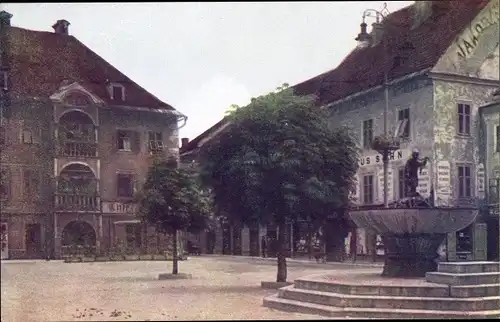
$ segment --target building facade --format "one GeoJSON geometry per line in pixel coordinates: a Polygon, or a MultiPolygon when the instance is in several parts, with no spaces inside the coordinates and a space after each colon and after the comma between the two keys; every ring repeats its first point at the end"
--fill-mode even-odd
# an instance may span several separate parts
{"type": "MultiPolygon", "coordinates": [[[[335,69],[293,86],[297,95],[316,95],[318,107],[330,109],[332,126],[347,126],[353,136],[357,138],[361,152],[355,197],[359,206],[383,205],[383,173],[382,156],[369,147],[374,137],[383,134],[385,101],[384,74],[388,80],[388,102],[387,125],[390,132],[395,133],[398,127],[402,146],[390,157],[388,178],[389,182],[388,199],[392,201],[402,197],[404,192],[403,168],[412,151],[417,148],[421,155],[429,157],[430,161],[419,177],[419,193],[433,201],[436,206],[467,207],[479,207],[488,213],[494,212],[494,195],[488,191],[495,189],[497,154],[491,149],[497,118],[498,105],[491,104],[493,94],[499,87],[499,0],[467,0],[463,1],[417,1],[412,5],[377,20],[370,34],[359,37],[360,43],[335,69]]],[[[483,260],[498,254],[498,232],[483,213],[474,224],[459,232],[449,235],[445,246],[448,260],[483,260]]],[[[383,246],[377,244],[377,235],[359,228],[351,239],[352,253],[359,255],[375,255],[383,246]]],[[[222,121],[185,146],[182,153],[188,153],[197,149],[226,123],[222,121]]],[[[363,21],[362,29],[366,34],[366,25],[363,21]]],[[[323,234],[329,235],[327,228],[323,234]]]]}
{"type": "Polygon", "coordinates": [[[140,224],[134,192],[140,188],[153,158],[178,154],[178,121],[185,116],[149,93],[68,33],[69,22],[60,19],[53,27],[55,32],[34,31],[11,26],[11,15],[3,11],[0,15],[2,89],[0,138],[2,182],[1,187],[2,258],[60,258],[67,249],[76,245],[87,247],[102,254],[116,246],[138,249],[167,247],[168,239],[155,233],[153,228],[140,224]]]}
{"type": "MultiPolygon", "coordinates": [[[[400,129],[401,147],[390,157],[388,177],[389,182],[388,195],[389,202],[404,197],[403,168],[412,151],[417,148],[421,155],[429,157],[430,161],[419,177],[418,191],[424,198],[431,198],[436,206],[467,207],[481,207],[486,201],[485,162],[495,162],[490,153],[486,159],[480,157],[484,152],[481,141],[492,141],[494,131],[481,131],[480,108],[491,101],[494,93],[499,87],[499,1],[470,1],[466,4],[456,2],[418,1],[412,6],[387,16],[382,27],[372,32],[369,45],[355,50],[350,56],[362,56],[364,52],[376,51],[379,46],[379,58],[386,63],[378,73],[389,73],[389,104],[387,120],[390,132],[395,133],[402,121],[406,120],[404,128],[400,129]],[[441,25],[457,33],[447,37],[429,34],[425,38],[421,37],[426,25],[435,27],[434,32],[439,34],[441,25]],[[408,29],[403,31],[404,35],[395,35],[393,21],[408,21],[408,29]],[[437,49],[422,57],[419,51],[431,41],[443,41],[435,44],[437,49]],[[390,46],[384,49],[376,39],[389,42],[390,46]],[[382,29],[383,35],[374,34],[382,29]],[[385,33],[393,39],[387,39],[385,33]]],[[[330,109],[332,124],[339,126],[347,126],[360,143],[361,153],[356,199],[360,205],[383,204],[383,173],[382,156],[370,148],[372,138],[383,134],[385,100],[383,86],[368,88],[343,97],[333,95],[325,106],[330,109]]],[[[462,231],[449,235],[446,243],[448,260],[487,260],[487,224],[481,215],[476,222],[462,231]]],[[[358,235],[357,252],[363,254],[376,252],[375,236],[359,228],[358,235]]]]}

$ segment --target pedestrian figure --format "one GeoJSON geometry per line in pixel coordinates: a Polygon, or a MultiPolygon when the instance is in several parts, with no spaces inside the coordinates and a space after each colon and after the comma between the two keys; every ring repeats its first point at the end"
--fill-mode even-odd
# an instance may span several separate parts
{"type": "Polygon", "coordinates": [[[267,245],[266,237],[264,236],[263,235],[261,239],[261,243],[262,257],[264,258],[266,257],[267,245]]]}

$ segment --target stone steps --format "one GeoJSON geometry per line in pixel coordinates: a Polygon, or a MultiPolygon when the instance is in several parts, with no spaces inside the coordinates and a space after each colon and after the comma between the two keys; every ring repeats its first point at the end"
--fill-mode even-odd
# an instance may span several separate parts
{"type": "Polygon", "coordinates": [[[348,274],[344,277],[336,276],[317,276],[309,278],[302,278],[295,281],[294,285],[281,288],[276,295],[264,299],[264,306],[278,309],[313,314],[318,314],[331,317],[354,318],[439,318],[449,319],[500,318],[500,280],[499,263],[487,262],[470,262],[460,263],[439,263],[438,272],[429,272],[425,279],[403,279],[385,278],[378,276],[356,275],[348,274]]]}
{"type": "Polygon", "coordinates": [[[492,272],[470,273],[455,273],[433,272],[428,272],[426,275],[426,281],[431,283],[451,285],[469,285],[492,284],[496,284],[500,283],[500,272],[492,272]]]}
{"type": "Polygon", "coordinates": [[[450,296],[458,298],[478,297],[499,296],[500,294],[500,283],[495,284],[490,284],[468,285],[457,285],[449,287],[450,291],[450,296]]]}
{"type": "MultiPolygon", "coordinates": [[[[295,287],[300,289],[311,290],[335,293],[357,295],[391,296],[422,297],[450,297],[450,287],[445,285],[425,286],[415,286],[367,285],[352,285],[316,280],[299,279],[294,282],[295,287]]],[[[499,294],[491,294],[495,296],[499,294]]]]}
{"type": "Polygon", "coordinates": [[[440,262],[438,265],[438,272],[447,273],[473,273],[494,272],[500,272],[500,263],[496,262],[440,262]]]}
{"type": "Polygon", "coordinates": [[[345,294],[308,290],[288,286],[280,289],[278,295],[280,298],[330,306],[335,307],[368,308],[393,309],[428,310],[459,311],[481,311],[498,309],[500,306],[500,296],[473,298],[430,297],[413,297],[391,296],[357,295],[345,294]]]}
{"type": "Polygon", "coordinates": [[[374,319],[395,319],[400,318],[413,319],[417,318],[428,319],[434,319],[438,318],[445,319],[473,319],[496,318],[500,318],[500,310],[478,311],[471,312],[461,311],[447,311],[425,310],[397,309],[366,308],[336,307],[281,298],[275,295],[264,298],[264,306],[275,309],[307,314],[314,314],[331,317],[357,318],[374,319]]]}

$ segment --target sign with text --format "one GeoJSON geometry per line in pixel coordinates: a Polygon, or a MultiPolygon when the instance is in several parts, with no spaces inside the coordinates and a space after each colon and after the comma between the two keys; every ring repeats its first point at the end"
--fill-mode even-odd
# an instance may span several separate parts
{"type": "MultiPolygon", "coordinates": [[[[382,155],[378,153],[375,153],[371,154],[366,154],[361,156],[359,162],[359,166],[361,167],[373,165],[383,165],[382,155]]],[[[405,158],[407,159],[409,156],[409,150],[396,150],[389,155],[389,162],[394,161],[401,160],[405,158]]]]}
{"type": "Polygon", "coordinates": [[[429,197],[430,193],[430,179],[429,172],[428,168],[429,164],[422,171],[422,173],[418,172],[418,184],[417,191],[422,197],[427,198],[429,197]]]}
{"type": "MultiPolygon", "coordinates": [[[[378,170],[378,200],[381,202],[385,201],[384,200],[384,182],[383,169],[378,170]]],[[[387,178],[388,182],[387,197],[389,201],[393,201],[393,192],[392,194],[393,180],[392,169],[388,168],[388,174],[387,178]]]]}
{"type": "Polygon", "coordinates": [[[138,208],[137,204],[133,203],[113,202],[102,202],[102,212],[104,213],[119,214],[136,214],[138,208]]]}
{"type": "Polygon", "coordinates": [[[457,53],[460,58],[465,59],[471,56],[478,45],[479,40],[485,31],[490,28],[498,28],[500,13],[498,0],[492,0],[487,8],[480,13],[470,24],[462,36],[457,39],[457,46],[458,48],[457,53]]]}
{"type": "Polygon", "coordinates": [[[476,171],[477,171],[476,176],[476,191],[477,197],[481,199],[485,198],[485,172],[484,165],[481,163],[477,166],[476,171]]]}
{"type": "Polygon", "coordinates": [[[451,169],[450,162],[446,161],[438,161],[436,166],[437,172],[437,179],[436,200],[437,205],[448,205],[451,194],[451,169]]]}

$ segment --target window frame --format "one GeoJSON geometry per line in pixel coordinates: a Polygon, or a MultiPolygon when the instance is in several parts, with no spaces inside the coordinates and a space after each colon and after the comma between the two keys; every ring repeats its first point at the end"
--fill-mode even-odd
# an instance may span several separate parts
{"type": "Polygon", "coordinates": [[[409,141],[411,138],[411,111],[410,107],[406,107],[408,108],[404,108],[398,109],[397,119],[398,123],[406,119],[407,121],[404,128],[403,127],[402,133],[398,133],[400,139],[404,141],[409,141]],[[407,117],[404,117],[404,113],[405,115],[407,112],[407,117]]]}
{"type": "Polygon", "coordinates": [[[23,128],[21,134],[21,139],[23,144],[28,144],[30,145],[35,143],[33,137],[34,136],[33,131],[29,129],[23,128]],[[29,133],[29,140],[27,140],[27,138],[25,134],[26,134],[29,133]]]}
{"type": "Polygon", "coordinates": [[[460,136],[471,136],[472,118],[472,104],[469,102],[458,102],[456,106],[457,118],[457,134],[460,136]],[[468,113],[465,113],[465,106],[466,107],[468,107],[468,113]],[[464,110],[461,111],[461,106],[464,110]]]}
{"type": "Polygon", "coordinates": [[[117,129],[117,139],[116,143],[118,151],[125,152],[132,152],[132,142],[131,131],[117,129]],[[123,148],[120,148],[120,140],[122,140],[123,146],[123,148]],[[128,142],[128,148],[127,150],[126,146],[125,142],[128,142]]]}
{"type": "Polygon", "coordinates": [[[469,199],[474,197],[474,179],[473,172],[474,170],[472,164],[456,164],[457,184],[456,186],[457,196],[458,199],[469,199]],[[462,174],[461,171],[463,168],[465,172],[467,168],[469,171],[468,176],[462,174]],[[462,193],[464,192],[468,192],[468,195],[462,193]],[[468,188],[467,186],[468,183],[468,188]]]}
{"type": "Polygon", "coordinates": [[[111,84],[110,87],[111,96],[112,100],[122,102],[126,101],[125,100],[125,89],[123,85],[119,84],[111,84]],[[115,95],[118,94],[117,91],[119,91],[119,95],[115,95]]]}
{"type": "Polygon", "coordinates": [[[361,184],[362,189],[361,194],[362,199],[362,203],[366,205],[374,204],[375,202],[375,195],[376,193],[375,188],[375,184],[376,180],[375,179],[375,175],[372,173],[368,173],[363,175],[362,176],[362,186],[361,184]],[[369,190],[366,188],[370,186],[370,184],[365,184],[365,178],[369,178],[370,177],[371,178],[371,189],[369,190]],[[370,199],[367,203],[367,191],[370,191],[369,195],[371,200],[370,199]]]}
{"type": "Polygon", "coordinates": [[[117,173],[116,176],[116,196],[119,198],[133,198],[134,196],[134,186],[135,188],[134,181],[134,174],[130,173],[117,173]],[[122,189],[120,184],[120,180],[124,180],[122,179],[127,178],[131,181],[129,181],[129,185],[130,193],[125,194],[121,194],[121,192],[125,189],[122,189]]]}
{"type": "Polygon", "coordinates": [[[148,131],[148,148],[150,152],[159,151],[163,150],[164,149],[163,138],[163,132],[159,131],[148,131]]]}
{"type": "Polygon", "coordinates": [[[374,129],[373,125],[374,121],[372,117],[371,119],[363,120],[362,123],[362,147],[366,149],[371,147],[371,142],[373,141],[374,133],[374,129]],[[370,126],[365,126],[368,125],[370,126]]]}

